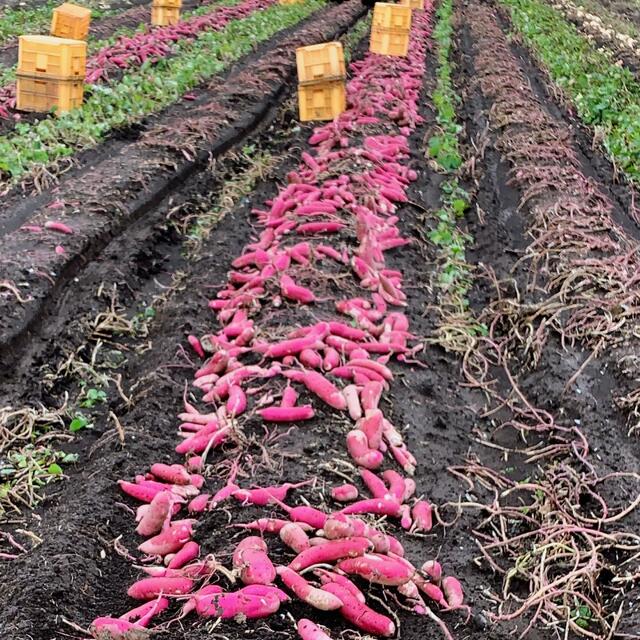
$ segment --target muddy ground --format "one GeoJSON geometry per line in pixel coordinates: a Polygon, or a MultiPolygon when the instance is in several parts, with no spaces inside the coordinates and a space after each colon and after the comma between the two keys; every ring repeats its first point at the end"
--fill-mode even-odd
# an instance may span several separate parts
{"type": "MultiPolygon", "coordinates": [[[[225,280],[230,259],[238,255],[251,236],[251,209],[273,195],[286,172],[295,165],[311,129],[296,122],[295,103],[283,92],[263,125],[241,143],[255,159],[264,150],[280,161],[218,225],[194,258],[187,259],[176,223],[215,204],[224,181],[251,167],[235,150],[220,158],[210,171],[203,162],[115,237],[107,237],[101,249],[54,293],[53,304],[40,317],[35,331],[16,349],[5,350],[14,361],[3,382],[3,394],[13,402],[59,404],[65,391],[77,393],[77,379],[70,375],[43,386],[41,374],[74,352],[79,361],[88,362],[96,345],[90,321],[109,304],[95,292],[116,285],[122,312],[130,317],[152,303],[158,309],[145,337],[111,336],[98,361],[108,358],[109,349],[125,352],[127,361],[115,371],[123,375],[123,388],[135,399],[130,407],[111,392],[108,406],[96,412],[95,428],[69,447],[82,455],[67,481],[51,486],[46,501],[28,525],[44,542],[23,558],[0,566],[0,628],[7,638],[43,640],[82,636],[64,621],[86,626],[95,616],[121,612],[128,604],[123,594],[136,575],[129,561],[116,552],[114,539],[130,551],[137,544],[130,514],[114,483],[157,461],[169,459],[185,381],[191,380],[194,368],[181,349],[187,333],[204,334],[215,328],[206,303],[214,288],[225,280]],[[106,420],[107,410],[113,410],[124,427],[125,441],[121,445],[112,422],[106,420]],[[152,301],[164,292],[164,303],[152,301]]],[[[405,425],[409,446],[420,462],[416,484],[437,505],[465,495],[465,486],[446,471],[472,452],[492,467],[524,478],[527,466],[476,444],[475,437],[490,431],[494,422],[479,417],[486,399],[461,385],[460,360],[432,345],[421,356],[428,367],[397,366],[388,412],[396,425],[405,425]]],[[[578,348],[565,351],[552,338],[540,368],[522,372],[521,386],[533,401],[550,410],[581,420],[603,468],[638,470],[639,448],[626,435],[626,417],[614,408],[610,392],[620,384],[612,358],[593,359],[571,392],[563,395],[563,386],[587,355],[578,348]]],[[[440,176],[426,167],[422,141],[435,124],[428,97],[434,86],[435,57],[430,55],[425,87],[424,115],[428,121],[412,137],[413,165],[421,173],[410,197],[415,204],[401,208],[402,232],[416,241],[395,255],[391,265],[404,271],[412,330],[420,336],[433,336],[438,317],[428,310],[438,303],[434,281],[437,258],[423,231],[434,223],[428,213],[438,207],[440,176]]],[[[517,210],[520,194],[508,185],[508,168],[496,149],[491,131],[477,176],[477,203],[484,216],[468,215],[467,224],[475,239],[467,258],[474,264],[485,263],[507,276],[528,243],[526,211],[517,210]]],[[[510,637],[514,626],[490,626],[483,610],[492,608],[486,596],[500,589],[500,581],[489,571],[472,563],[477,551],[471,532],[481,516],[470,512],[449,528],[438,527],[429,535],[406,544],[410,557],[438,557],[446,568],[461,579],[474,613],[468,624],[457,614],[443,615],[455,638],[499,640],[510,637]]],[[[255,443],[250,450],[254,463],[252,482],[297,481],[317,474],[320,484],[306,495],[318,501],[323,482],[334,483],[339,479],[320,462],[345,456],[335,418],[323,416],[272,441],[267,460],[255,443]]],[[[618,204],[617,219],[632,234],[638,231],[625,215],[626,187],[613,183],[607,161],[591,150],[587,134],[546,95],[544,81],[522,49],[512,48],[548,111],[572,129],[586,169],[618,204]]],[[[472,5],[460,14],[455,82],[464,99],[462,112],[468,143],[485,132],[490,104],[473,85],[475,47],[468,26],[474,15],[472,5]]],[[[279,615],[245,628],[223,623],[212,633],[188,620],[171,625],[165,637],[174,639],[294,637],[288,616],[279,615]]],[[[206,517],[198,535],[221,560],[226,560],[233,546],[228,528],[229,514],[220,510],[206,517]]],[[[438,637],[438,628],[422,619],[403,615],[400,638],[438,637]]],[[[479,282],[470,295],[474,309],[479,311],[494,294],[486,282],[479,282]]],[[[526,636],[535,640],[557,637],[552,630],[535,629],[526,636]]],[[[630,632],[637,623],[637,612],[624,617],[630,632]]],[[[248,521],[257,514],[248,508],[238,516],[248,521]]],[[[318,619],[339,631],[330,616],[318,619]]],[[[224,468],[215,470],[223,483],[224,468]]],[[[302,609],[290,608],[295,617],[302,609]]]]}
{"type": "MultiPolygon", "coordinates": [[[[131,354],[123,370],[126,388],[134,381],[142,381],[134,407],[126,410],[118,400],[111,403],[127,432],[124,448],[119,443],[112,426],[97,420],[95,432],[82,440],[82,449],[87,453],[67,483],[54,486],[35,528],[44,541],[32,554],[11,565],[12,573],[19,569],[37,573],[36,580],[15,580],[3,587],[0,599],[13,603],[3,611],[1,621],[15,638],[51,638],[62,632],[74,634],[61,617],[85,626],[96,614],[122,609],[124,592],[134,576],[130,563],[114,551],[113,540],[123,534],[122,543],[130,549],[134,547],[130,514],[117,505],[119,498],[114,482],[117,478],[129,476],[144,465],[166,457],[175,429],[174,415],[179,411],[184,381],[190,379],[193,369],[176,355],[186,332],[204,333],[212,327],[205,294],[225,277],[230,256],[238,254],[251,235],[250,209],[274,193],[275,180],[261,182],[244,204],[220,222],[194,265],[184,261],[176,250],[177,239],[167,228],[162,216],[182,203],[212,198],[209,174],[197,174],[153,212],[153,216],[107,246],[98,260],[85,270],[59,308],[55,335],[42,336],[40,346],[19,370],[25,376],[77,346],[76,336],[85,328],[87,319],[99,309],[93,294],[102,282],[118,282],[125,293],[127,307],[132,310],[148,300],[153,279],[166,283],[174,270],[187,271],[182,285],[159,312],[148,338],[153,347],[140,355],[131,354]],[[36,633],[33,620],[40,619],[36,633]]],[[[429,368],[398,371],[401,376],[394,389],[391,416],[397,425],[411,424],[408,442],[424,465],[416,480],[436,503],[459,493],[458,483],[446,475],[445,467],[464,456],[473,419],[468,405],[472,402],[457,387],[457,363],[435,349],[424,355],[429,368]]],[[[344,457],[343,444],[330,435],[326,417],[306,427],[304,440],[294,431],[270,447],[273,469],[261,462],[256,449],[256,480],[297,480],[318,473],[318,458],[344,457]]],[[[420,243],[423,209],[406,207],[403,232],[417,240],[414,248],[398,257],[397,266],[407,272],[415,331],[425,335],[433,329],[433,318],[421,314],[432,299],[430,288],[431,266],[424,260],[424,245],[420,243]]],[[[469,584],[470,603],[482,609],[477,587],[487,578],[466,575],[473,546],[471,539],[460,531],[439,532],[408,544],[410,553],[438,557],[469,584]]],[[[297,126],[291,104],[277,113],[273,125],[250,142],[279,155],[286,150],[297,157],[311,129],[297,126]]],[[[224,528],[227,515],[219,512],[206,518],[204,541],[224,560],[232,547],[224,528]]],[[[438,176],[425,172],[412,197],[423,206],[436,206],[438,176]]],[[[436,632],[432,624],[416,618],[403,618],[402,637],[409,640],[436,632]]],[[[216,630],[227,637],[263,638],[267,627],[251,625],[241,631],[232,625],[223,625],[216,630]]],[[[294,637],[287,617],[274,617],[265,622],[281,637],[294,637]]],[[[458,630],[466,637],[485,637],[483,617],[478,613],[470,627],[458,630]]],[[[427,128],[422,128],[413,138],[414,166],[425,167],[420,143],[427,128]]],[[[184,631],[177,625],[168,633],[170,638],[207,637],[205,629],[184,631]]],[[[297,160],[284,157],[274,177],[278,181],[297,160]]],[[[318,474],[321,481],[336,482],[337,476],[323,470],[318,474]]],[[[462,621],[456,614],[447,621],[455,629],[462,621]]],[[[428,74],[425,90],[432,88],[433,76],[428,74]]],[[[55,388],[57,398],[68,383],[55,388]]],[[[25,397],[38,394],[33,385],[25,397]]],[[[248,509],[241,518],[252,518],[248,509]]]]}

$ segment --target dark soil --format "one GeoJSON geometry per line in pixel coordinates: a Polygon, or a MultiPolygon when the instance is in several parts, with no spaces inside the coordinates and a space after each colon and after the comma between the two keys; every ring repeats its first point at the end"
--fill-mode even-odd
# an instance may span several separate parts
{"type": "MultiPolygon", "coordinates": [[[[496,148],[498,137],[506,134],[487,117],[493,104],[481,94],[475,80],[474,60],[478,44],[471,38],[469,26],[476,16],[476,4],[465,4],[459,15],[457,62],[458,68],[457,86],[461,92],[467,139],[477,150],[474,176],[477,209],[473,206],[467,219],[468,229],[475,240],[467,254],[468,262],[492,268],[498,279],[513,279],[522,293],[531,279],[527,267],[518,262],[531,240],[528,231],[528,206],[520,207],[521,193],[509,183],[518,167],[509,167],[496,148]]],[[[592,453],[602,473],[621,470],[636,472],[640,469],[640,447],[637,440],[627,436],[627,416],[616,408],[614,397],[629,388],[629,380],[620,375],[618,364],[620,353],[610,352],[592,360],[568,391],[564,386],[591,353],[576,345],[562,345],[558,335],[551,333],[540,362],[534,369],[514,363],[520,388],[535,406],[546,409],[564,421],[578,421],[592,446],[592,453]]],[[[513,54],[545,111],[571,131],[574,147],[578,151],[583,170],[614,203],[614,220],[633,238],[638,238],[638,228],[628,216],[625,202],[630,192],[626,185],[615,182],[609,162],[590,146],[589,134],[567,111],[552,100],[543,75],[532,63],[525,50],[512,43],[513,54]]],[[[473,308],[479,312],[495,299],[496,291],[489,279],[478,278],[470,296],[473,308]]],[[[631,632],[637,628],[640,612],[636,606],[637,590],[632,589],[623,596],[627,604],[619,631],[631,632]]],[[[639,516],[634,512],[625,523],[632,529],[637,529],[639,516]]],[[[472,450],[484,460],[486,455],[484,448],[475,446],[472,450]]],[[[623,491],[621,486],[610,496],[617,500],[623,491]]],[[[521,473],[527,466],[516,469],[515,473],[521,473]]],[[[504,18],[500,23],[505,28],[504,18]]]]}
{"type": "MultiPolygon", "coordinates": [[[[136,214],[130,211],[111,228],[103,221],[117,210],[106,211],[89,262],[72,267],[58,288],[50,287],[41,295],[46,301],[33,312],[35,320],[19,342],[10,339],[9,321],[4,321],[5,357],[10,359],[2,392],[13,401],[57,403],[65,390],[75,390],[78,384],[62,378],[52,389],[40,384],[40,369],[77,351],[79,360],[89,361],[95,341],[86,340],[90,320],[106,303],[94,295],[101,284],[117,284],[124,312],[131,315],[149,303],[176,272],[185,272],[179,286],[169,291],[147,337],[138,340],[117,338],[126,349],[127,362],[120,370],[127,391],[136,383],[134,404],[130,408],[113,395],[109,407],[125,426],[125,444],[119,442],[105,409],[98,412],[93,432],[85,436],[75,447],[82,455],[69,480],[52,486],[45,503],[27,527],[44,540],[41,545],[19,560],[0,566],[0,630],[14,640],[60,640],[80,636],[64,620],[85,626],[97,615],[122,612],[129,603],[123,594],[138,573],[114,550],[114,539],[132,551],[137,543],[130,516],[114,483],[154,462],[169,459],[185,381],[192,380],[193,368],[180,349],[186,333],[202,334],[216,328],[206,304],[212,289],[224,281],[231,257],[236,257],[252,235],[252,209],[273,195],[307,141],[311,127],[298,127],[295,112],[286,106],[275,108],[290,89],[290,81],[270,104],[261,128],[238,138],[243,144],[283,156],[277,171],[258,184],[250,197],[220,222],[195,261],[186,261],[181,252],[181,237],[167,221],[209,207],[227,178],[247,165],[230,154],[221,157],[212,171],[205,170],[209,138],[195,148],[203,157],[176,180],[163,173],[164,190],[129,182],[100,196],[104,203],[121,202],[128,206],[141,193],[150,202],[136,214]]],[[[486,465],[503,470],[515,465],[514,473],[524,478],[528,469],[485,448],[472,439],[492,429],[492,421],[480,417],[485,398],[460,386],[459,359],[430,346],[423,355],[427,368],[396,365],[391,406],[385,408],[395,425],[405,426],[409,446],[420,462],[416,482],[427,498],[438,505],[465,495],[465,487],[446,471],[471,452],[479,454],[486,465]]],[[[585,357],[578,349],[563,351],[552,341],[537,372],[522,372],[523,388],[533,401],[552,410],[583,419],[595,453],[604,467],[637,470],[640,451],[625,436],[625,418],[611,407],[610,390],[617,385],[610,360],[593,361],[579,380],[580,394],[574,389],[563,397],[561,389],[585,357]]],[[[506,276],[528,243],[526,211],[518,211],[519,193],[507,185],[508,169],[495,148],[496,131],[489,131],[484,156],[478,162],[476,201],[485,217],[471,215],[466,222],[476,240],[467,257],[471,262],[488,264],[506,276]]],[[[435,124],[428,100],[423,101],[427,121],[411,139],[414,168],[421,173],[410,198],[420,206],[407,205],[400,212],[403,233],[416,241],[396,254],[389,267],[403,269],[410,303],[407,313],[415,334],[432,336],[436,315],[427,311],[438,303],[433,283],[437,256],[424,240],[425,225],[432,224],[423,211],[437,209],[440,177],[424,167],[423,140],[435,124]]],[[[478,525],[482,514],[464,516],[448,529],[439,527],[423,538],[410,538],[406,546],[410,557],[438,557],[463,582],[473,616],[467,624],[461,616],[444,614],[455,638],[505,640],[513,636],[513,628],[490,626],[483,612],[491,607],[487,594],[500,591],[500,581],[471,561],[477,554],[472,528],[478,525]]],[[[336,476],[320,467],[325,460],[345,458],[336,417],[322,415],[303,429],[288,432],[269,447],[269,461],[255,446],[253,482],[298,481],[315,474],[320,478],[318,489],[306,493],[316,504],[323,481],[336,482],[336,476]]],[[[473,43],[468,35],[472,11],[463,12],[455,82],[464,96],[463,115],[469,139],[482,139],[490,105],[473,86],[473,43]]],[[[226,622],[211,633],[189,619],[171,626],[165,637],[175,639],[295,637],[289,618],[278,614],[261,623],[240,627],[226,622]]],[[[233,546],[224,510],[212,513],[202,521],[198,536],[219,559],[226,561],[233,546]]],[[[221,85],[200,92],[193,106],[185,104],[145,126],[144,134],[167,132],[166,124],[185,118],[191,109],[200,117],[221,85]]],[[[403,640],[441,637],[433,624],[415,616],[401,615],[403,640]]],[[[100,189],[115,173],[103,173],[102,158],[85,156],[87,169],[71,176],[89,176],[89,187],[100,189]]],[[[112,140],[106,148],[128,160],[120,164],[119,171],[140,157],[129,154],[135,141],[112,140]]],[[[588,139],[576,128],[576,143],[584,150],[586,166],[614,193],[617,188],[600,174],[598,157],[593,162],[582,146],[588,139]]],[[[474,309],[481,309],[494,291],[481,281],[471,294],[474,309]]],[[[179,155],[156,145],[144,147],[148,155],[176,162],[179,155]]],[[[425,96],[431,94],[436,62],[431,54],[425,79],[425,96]]],[[[24,209],[29,220],[52,196],[43,196],[24,209]]],[[[532,640],[555,638],[553,631],[533,630],[526,637],[532,640]]],[[[333,616],[316,618],[337,631],[333,616]]],[[[245,521],[257,516],[250,508],[239,516],[245,521]]],[[[243,72],[242,66],[228,76],[227,84],[243,72]]],[[[294,616],[304,613],[296,606],[289,609],[294,616]]]]}
{"type": "MultiPolygon", "coordinates": [[[[152,348],[137,356],[132,350],[123,371],[125,389],[138,380],[135,405],[128,409],[115,399],[111,403],[126,430],[125,446],[121,448],[111,424],[96,419],[95,433],[85,437],[80,464],[69,481],[53,487],[45,505],[29,525],[44,541],[26,557],[4,567],[12,576],[29,575],[29,579],[2,580],[0,600],[9,604],[0,612],[0,623],[15,640],[42,640],[77,635],[62,618],[85,626],[95,615],[120,612],[126,604],[124,593],[135,574],[129,562],[114,551],[113,540],[122,534],[121,544],[132,550],[136,544],[129,513],[117,505],[120,497],[114,481],[167,456],[175,436],[175,415],[179,412],[184,381],[191,379],[193,370],[177,353],[186,332],[204,333],[211,329],[211,315],[206,306],[209,289],[225,279],[230,257],[238,254],[251,235],[251,209],[274,194],[277,182],[298,162],[285,156],[290,152],[298,157],[311,128],[295,126],[295,112],[279,110],[271,126],[246,142],[285,155],[275,178],[259,184],[244,204],[221,222],[194,264],[185,263],[177,250],[177,239],[162,220],[174,207],[210,199],[218,181],[233,169],[233,161],[224,161],[214,174],[198,173],[151,211],[144,224],[135,223],[127,234],[116,237],[80,275],[72,296],[61,296],[56,323],[49,322],[13,374],[16,387],[24,386],[22,397],[37,398],[42,391],[32,375],[39,367],[76,348],[78,336],[87,326],[81,320],[101,308],[93,296],[100,283],[117,282],[125,294],[125,305],[132,310],[147,302],[153,277],[165,284],[172,270],[186,270],[186,281],[159,312],[149,337],[152,348]]],[[[458,362],[435,348],[425,353],[428,368],[398,367],[389,415],[396,425],[412,425],[407,434],[410,446],[422,464],[416,482],[438,504],[457,496],[461,487],[446,472],[446,467],[464,458],[474,421],[472,408],[482,402],[458,388],[458,362]]],[[[294,481],[316,474],[323,481],[336,482],[335,475],[319,469],[319,462],[344,456],[342,441],[330,433],[341,429],[328,414],[306,426],[304,439],[294,430],[268,449],[274,467],[269,468],[256,449],[254,482],[294,481]]],[[[481,589],[487,585],[487,576],[478,575],[469,561],[474,551],[472,538],[459,527],[408,540],[407,552],[416,557],[437,557],[464,582],[476,614],[467,626],[459,615],[446,616],[454,636],[478,640],[486,638],[481,589]]],[[[411,303],[410,317],[415,333],[431,334],[435,318],[422,312],[434,300],[429,285],[433,267],[425,258],[425,245],[421,242],[422,210],[409,206],[402,210],[403,233],[417,240],[411,249],[399,252],[391,267],[405,270],[411,303]]],[[[264,638],[267,634],[294,639],[289,619],[276,615],[261,624],[252,624],[241,630],[234,624],[223,624],[215,630],[227,638],[264,638]]],[[[201,525],[202,540],[224,561],[231,549],[224,511],[210,515],[201,525]]],[[[438,176],[425,170],[411,197],[426,207],[436,207],[438,176]]],[[[434,625],[416,617],[402,616],[402,639],[414,640],[439,634],[434,625]]],[[[191,621],[172,626],[167,637],[198,639],[211,637],[202,626],[193,628],[191,621]]],[[[412,137],[415,169],[423,169],[422,137],[432,124],[433,116],[425,110],[429,122],[412,137]]],[[[494,628],[491,638],[506,640],[507,635],[494,628]]],[[[434,86],[431,72],[425,80],[426,92],[434,86]]],[[[249,509],[239,517],[247,521],[256,514],[249,509]]],[[[317,618],[336,628],[331,616],[317,618]]],[[[294,616],[304,612],[295,605],[291,610],[294,616]]],[[[58,396],[70,382],[54,390],[58,396]]],[[[434,70],[434,59],[430,56],[428,68],[434,70]]],[[[88,357],[89,347],[79,357],[88,357]]]]}

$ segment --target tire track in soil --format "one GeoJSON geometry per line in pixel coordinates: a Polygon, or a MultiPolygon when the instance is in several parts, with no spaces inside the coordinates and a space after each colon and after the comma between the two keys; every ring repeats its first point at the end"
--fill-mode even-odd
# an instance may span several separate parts
{"type": "Polygon", "coordinates": [[[126,230],[131,223],[144,215],[213,156],[219,155],[245,138],[270,112],[295,76],[295,47],[340,35],[367,10],[357,0],[326,8],[291,29],[285,30],[272,40],[194,93],[196,99],[173,106],[137,130],[134,140],[114,139],[80,157],[81,167],[68,173],[56,190],[30,198],[12,200],[14,225],[50,218],[47,206],[55,197],[70,203],[82,203],[66,221],[77,233],[64,239],[66,252],[62,258],[54,253],[54,246],[60,238],[35,237],[20,231],[9,232],[0,242],[0,250],[13,257],[4,261],[3,278],[27,283],[32,302],[19,307],[5,297],[0,303],[0,358],[7,363],[15,359],[19,351],[37,332],[50,304],[59,299],[65,286],[81,272],[87,262],[94,259],[110,239],[126,230]],[[40,272],[55,274],[55,280],[42,277],[32,269],[35,263],[40,272]]]}
{"type": "MultiPolygon", "coordinates": [[[[171,356],[187,330],[201,335],[211,327],[211,317],[206,305],[208,287],[226,279],[229,256],[237,254],[250,236],[251,209],[276,193],[276,184],[271,179],[257,187],[248,202],[219,224],[191,276],[187,290],[179,291],[154,328],[154,349],[130,364],[126,376],[131,381],[149,376],[150,394],[121,419],[127,428],[127,446],[124,450],[108,441],[67,486],[42,515],[43,546],[11,566],[12,575],[30,576],[0,587],[0,600],[13,603],[0,614],[0,623],[7,623],[13,638],[20,640],[33,631],[27,620],[46,620],[52,610],[78,622],[121,608],[123,587],[135,577],[128,562],[116,554],[109,542],[123,531],[131,532],[131,516],[114,506],[115,478],[129,476],[167,451],[166,442],[175,438],[175,414],[181,409],[180,398],[184,380],[192,378],[192,371],[166,367],[169,363],[180,364],[171,356]],[[78,585],[78,591],[69,591],[68,584],[78,585]],[[107,557],[100,559],[101,548],[107,557]]],[[[446,466],[460,459],[469,445],[470,405],[479,405],[479,399],[458,387],[458,362],[435,348],[429,355],[430,368],[412,371],[410,384],[397,384],[388,412],[394,423],[417,425],[409,444],[423,464],[416,480],[431,492],[430,497],[438,504],[458,494],[458,483],[446,475],[446,466]]],[[[405,206],[402,211],[402,233],[417,240],[392,266],[404,269],[411,300],[410,319],[417,334],[428,334],[434,318],[422,316],[421,309],[434,301],[428,283],[432,277],[433,265],[425,260],[424,246],[419,240],[421,223],[420,210],[405,206]]],[[[321,424],[306,433],[304,440],[290,436],[277,444],[273,456],[285,455],[291,469],[281,476],[263,471],[251,479],[260,484],[291,479],[305,473],[318,474],[317,458],[345,455],[321,424]]],[[[466,587],[487,584],[468,561],[474,545],[468,533],[457,528],[444,532],[440,530],[423,539],[415,538],[407,545],[411,554],[434,555],[456,570],[466,587]]],[[[275,637],[294,638],[288,627],[271,621],[271,629],[257,625],[246,632],[227,624],[216,630],[230,639],[275,637]]],[[[213,533],[206,543],[222,551],[230,549],[225,531],[226,514],[219,512],[210,514],[202,525],[213,533]]],[[[434,184],[439,178],[426,170],[411,190],[410,199],[436,207],[434,184]]],[[[439,632],[419,618],[402,616],[404,640],[419,640],[439,632]]],[[[453,624],[454,636],[472,640],[486,640],[483,618],[476,615],[470,628],[453,624]]],[[[434,120],[425,103],[423,113],[429,121],[411,137],[413,164],[423,166],[421,139],[434,120]]],[[[305,149],[310,129],[304,126],[289,146],[305,149]]],[[[49,640],[56,627],[47,621],[33,640],[49,640]]],[[[430,54],[424,95],[433,87],[434,57],[430,54]]],[[[212,637],[201,628],[188,631],[190,640],[212,637]]],[[[136,538],[127,533],[121,542],[132,549],[136,538]]],[[[469,589],[470,604],[481,605],[475,589],[469,589]]],[[[250,509],[242,511],[247,520],[264,512],[250,509]]],[[[281,176],[296,165],[291,160],[278,170],[281,176]]],[[[176,630],[167,637],[183,639],[186,632],[176,630]]],[[[335,482],[338,478],[323,471],[322,480],[335,482]]],[[[508,637],[496,631],[492,640],[508,637]]],[[[294,615],[304,611],[292,608],[294,615]]]]}
{"type": "MultiPolygon", "coordinates": [[[[472,33],[480,32],[490,11],[475,3],[465,3],[458,8],[457,73],[454,80],[464,98],[462,112],[468,140],[478,149],[472,181],[476,183],[476,201],[482,212],[482,218],[469,214],[466,222],[475,242],[466,252],[470,264],[484,264],[495,270],[498,278],[513,278],[528,303],[539,303],[541,293],[534,297],[524,293],[531,276],[526,264],[518,263],[531,241],[529,226],[532,206],[537,206],[535,198],[520,207],[522,192],[511,180],[521,165],[509,163],[500,150],[508,147],[510,138],[531,131],[532,137],[541,125],[526,121],[527,114],[533,118],[539,109],[556,126],[567,131],[568,143],[576,152],[579,167],[614,204],[612,217],[634,240],[637,229],[631,225],[601,169],[606,163],[594,153],[583,154],[585,139],[583,132],[569,124],[561,111],[541,89],[540,75],[522,55],[522,50],[493,33],[482,44],[472,33]],[[484,95],[479,85],[482,80],[489,84],[487,61],[488,41],[494,46],[511,45],[512,61],[501,48],[495,63],[495,83],[517,89],[506,69],[513,62],[532,92],[528,109],[520,91],[514,103],[523,108],[514,122],[509,123],[490,97],[484,95]],[[476,67],[479,53],[485,55],[481,75],[476,67]]],[[[513,354],[514,370],[519,374],[519,386],[530,401],[567,423],[578,421],[591,443],[591,460],[601,474],[621,470],[640,472],[640,448],[636,440],[627,438],[627,418],[613,403],[613,394],[628,387],[629,381],[618,373],[618,353],[609,352],[591,359],[570,391],[563,393],[564,387],[590,354],[577,345],[562,344],[554,330],[549,330],[548,340],[535,367],[528,366],[519,351],[513,354]]],[[[488,280],[481,278],[475,281],[471,296],[473,310],[478,312],[495,303],[495,289],[488,280]]],[[[630,589],[624,597],[625,615],[621,630],[635,630],[640,613],[635,606],[638,589],[630,589]]],[[[607,497],[620,502],[634,496],[634,487],[621,485],[608,490],[607,497]]],[[[533,469],[522,461],[511,462],[515,479],[527,477],[533,469]]],[[[505,461],[496,466],[488,461],[486,448],[473,445],[471,452],[481,457],[486,466],[496,469],[505,469],[505,461]]],[[[640,517],[636,510],[624,522],[637,531],[640,517]]],[[[495,371],[504,396],[511,386],[495,371]]],[[[495,24],[505,28],[497,14],[492,13],[495,24]]],[[[546,166],[545,161],[532,158],[534,166],[546,166]]],[[[534,637],[539,631],[531,630],[526,637],[534,637]]],[[[501,295],[513,295],[513,290],[509,289],[501,295]]],[[[506,419],[498,414],[499,423],[506,419]]]]}

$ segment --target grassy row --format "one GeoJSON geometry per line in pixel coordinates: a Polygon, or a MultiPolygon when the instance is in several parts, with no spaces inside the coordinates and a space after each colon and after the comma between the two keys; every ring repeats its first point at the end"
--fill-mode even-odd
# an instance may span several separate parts
{"type": "Polygon", "coordinates": [[[575,26],[562,17],[560,13],[539,0],[499,0],[510,12],[512,24],[553,80],[565,93],[574,106],[580,119],[586,124],[596,129],[611,160],[634,182],[640,182],[640,85],[629,70],[616,64],[611,54],[590,44],[575,26]]]}
{"type": "MultiPolygon", "coordinates": [[[[438,284],[440,288],[439,304],[444,318],[443,325],[451,324],[452,319],[468,336],[484,332],[484,328],[467,319],[469,303],[467,295],[471,284],[471,269],[466,261],[465,247],[473,238],[460,230],[458,225],[469,205],[469,195],[460,184],[456,173],[462,163],[459,147],[459,136],[462,129],[456,118],[456,105],[461,102],[452,85],[451,76],[452,72],[451,53],[453,29],[452,20],[452,0],[443,0],[437,12],[437,22],[433,32],[433,38],[437,46],[437,86],[432,96],[439,130],[429,141],[429,153],[441,171],[448,175],[441,185],[441,207],[435,214],[438,223],[428,234],[428,239],[438,248],[439,260],[438,284]]],[[[445,344],[452,346],[453,342],[447,340],[445,344]]]]}
{"type": "Polygon", "coordinates": [[[350,63],[357,48],[365,37],[370,33],[372,20],[372,14],[369,13],[359,20],[341,39],[343,43],[345,54],[345,60],[348,65],[350,63]]]}
{"type": "Polygon", "coordinates": [[[183,94],[222,71],[232,63],[278,32],[299,22],[323,6],[326,0],[311,0],[303,4],[287,5],[275,5],[241,20],[232,21],[223,31],[203,33],[197,40],[176,44],[176,55],[153,65],[147,64],[124,76],[120,82],[112,86],[95,86],[91,95],[81,108],[37,123],[19,123],[11,134],[0,138],[0,169],[6,181],[15,182],[39,165],[46,165],[97,143],[114,129],[139,121],[146,116],[157,112],[180,99],[183,94]]]}

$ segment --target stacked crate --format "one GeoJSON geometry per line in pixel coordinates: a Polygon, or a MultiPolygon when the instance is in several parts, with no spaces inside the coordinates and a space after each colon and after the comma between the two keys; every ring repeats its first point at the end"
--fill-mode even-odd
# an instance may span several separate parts
{"type": "Polygon", "coordinates": [[[412,9],[419,10],[424,10],[424,0],[401,0],[401,4],[404,5],[408,6],[412,9]]]}
{"type": "Polygon", "coordinates": [[[176,25],[180,20],[180,15],[182,3],[182,0],[153,0],[151,22],[155,26],[165,26],[176,25]]]}
{"type": "Polygon", "coordinates": [[[19,37],[19,55],[17,71],[17,109],[23,111],[46,112],[56,108],[56,113],[68,111],[81,105],[83,100],[87,45],[84,41],[47,36],[25,35],[19,37]]]}
{"type": "Polygon", "coordinates": [[[378,54],[392,56],[407,56],[408,52],[412,10],[411,6],[388,3],[376,3],[374,7],[370,43],[370,52],[378,54]]]}
{"type": "Polygon", "coordinates": [[[298,90],[300,117],[300,121],[325,120],[332,120],[343,112],[346,108],[346,71],[343,47],[340,42],[330,42],[296,49],[296,56],[299,86],[298,90]]]}
{"type": "Polygon", "coordinates": [[[51,36],[76,40],[86,40],[88,36],[91,17],[91,12],[89,9],[68,3],[65,3],[60,6],[53,9],[52,16],[52,20],[50,32],[51,36]]]}

